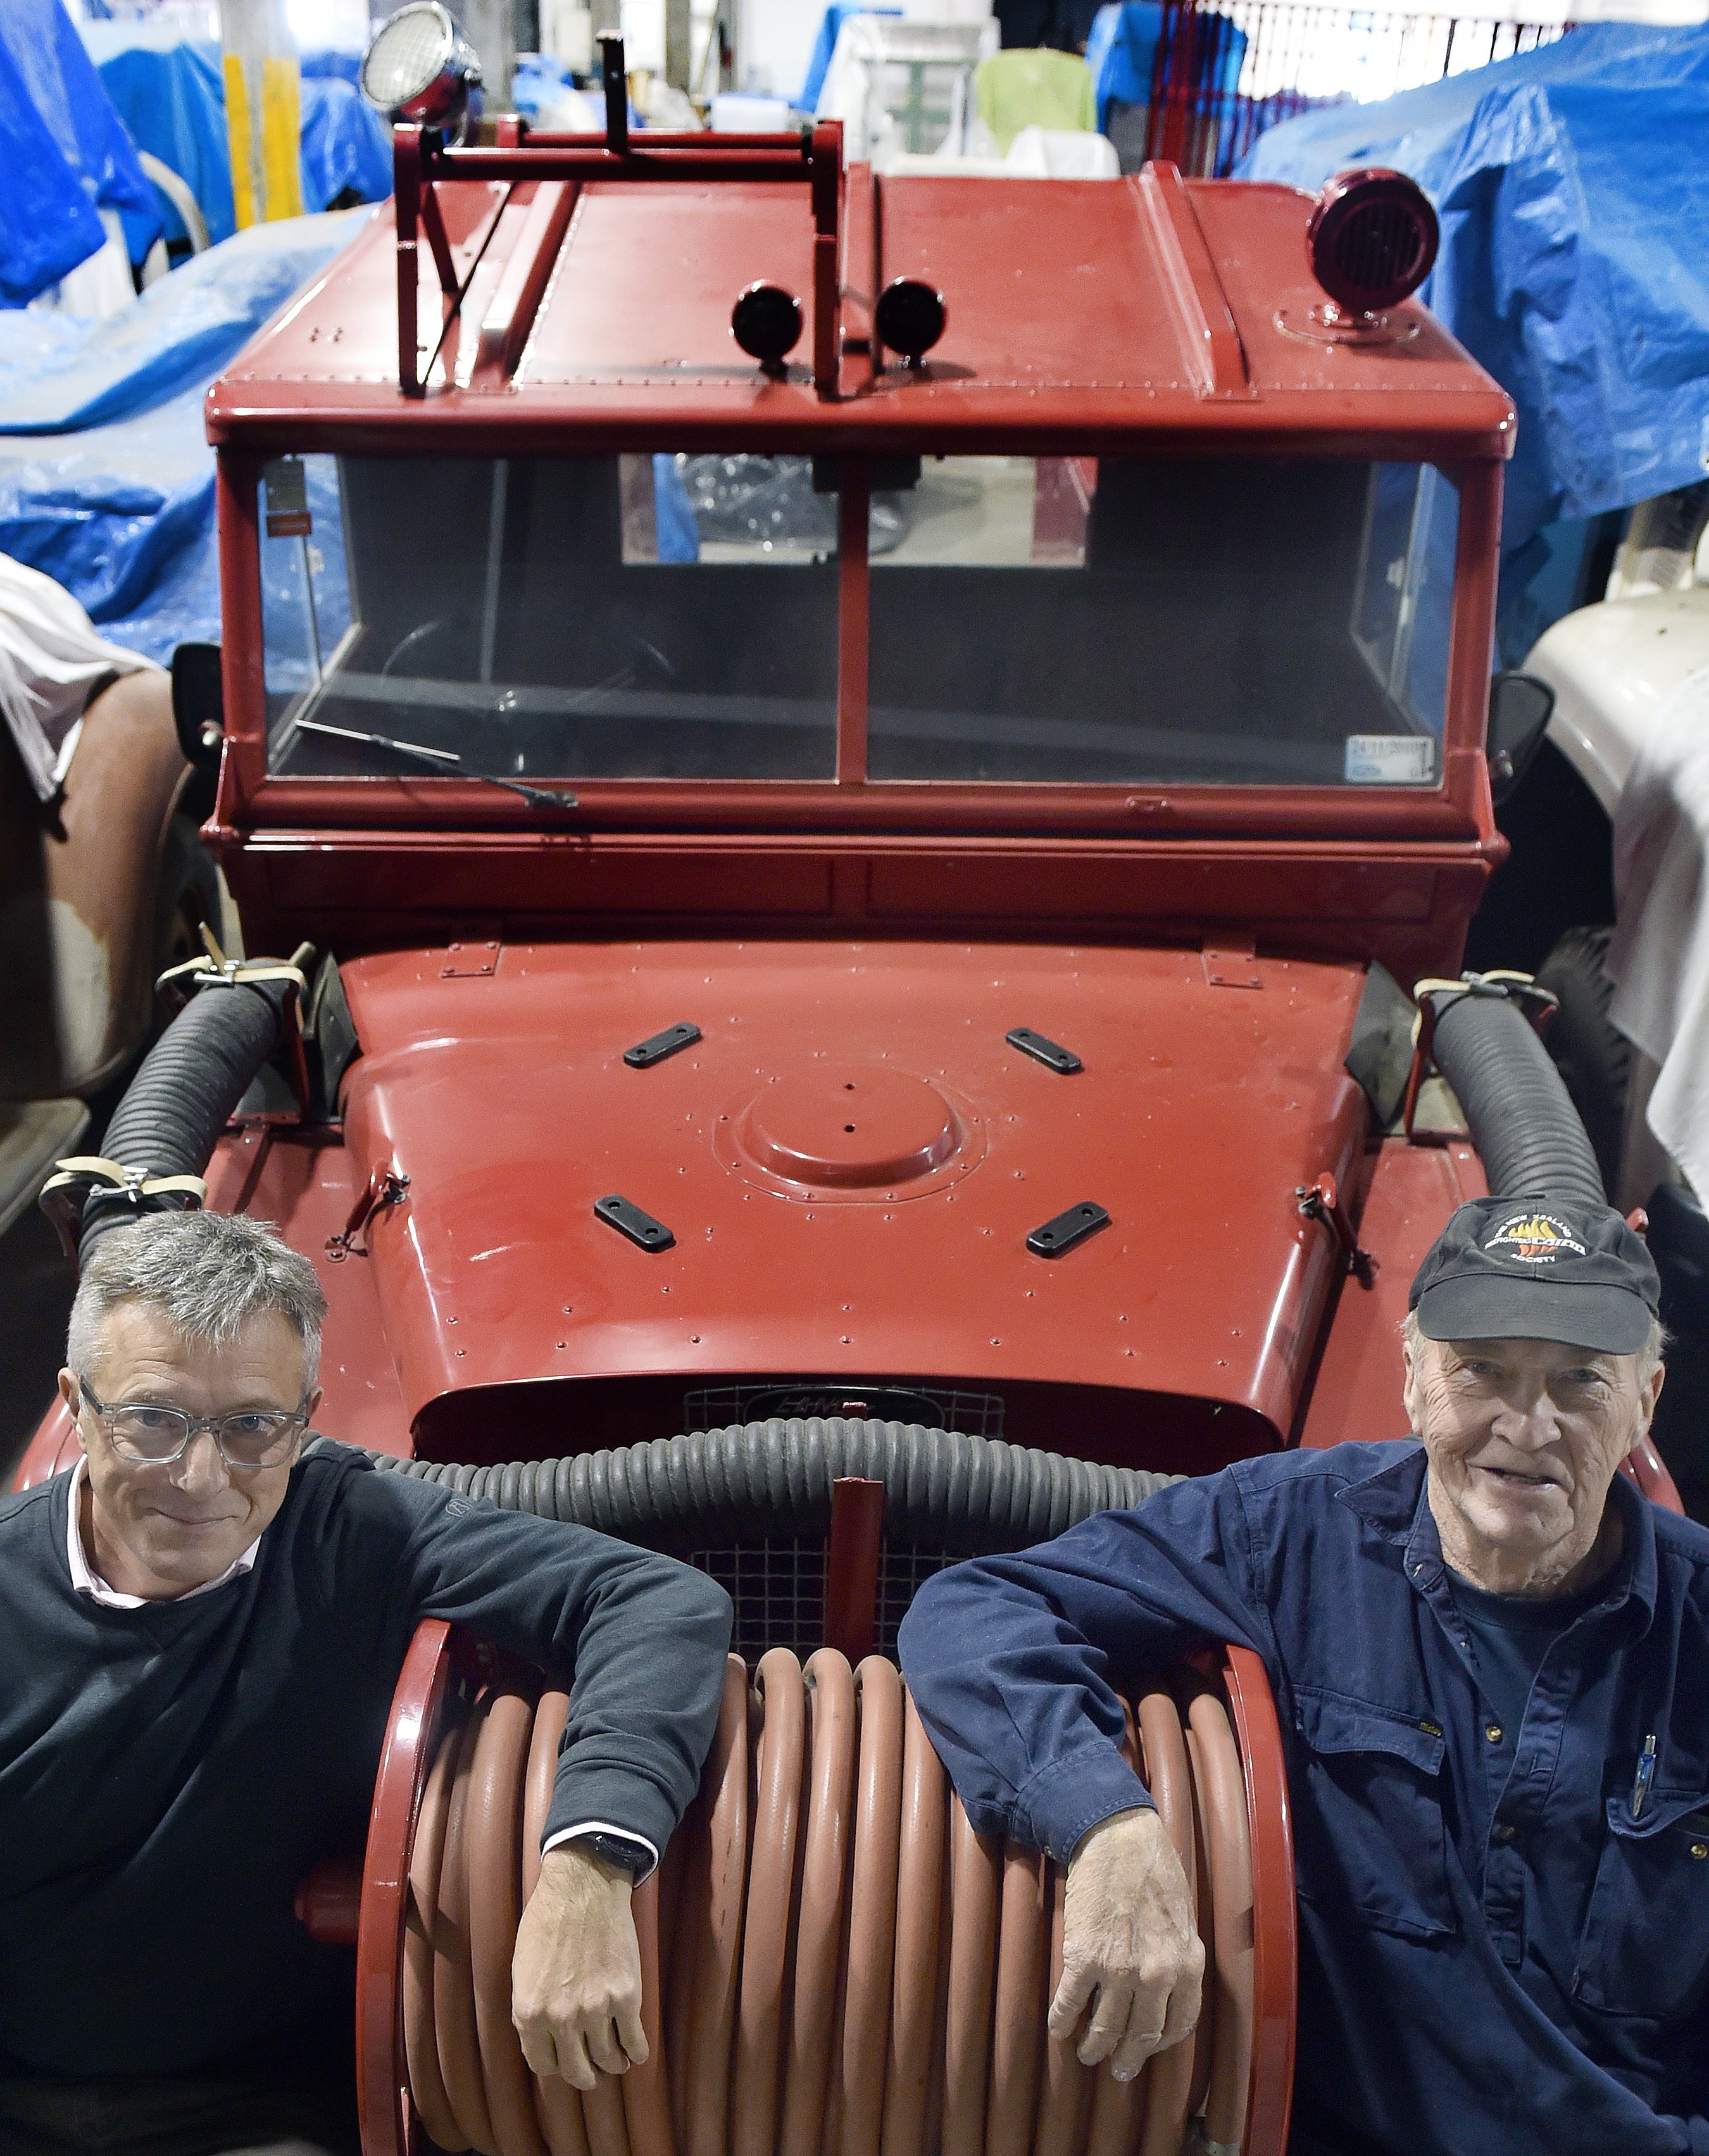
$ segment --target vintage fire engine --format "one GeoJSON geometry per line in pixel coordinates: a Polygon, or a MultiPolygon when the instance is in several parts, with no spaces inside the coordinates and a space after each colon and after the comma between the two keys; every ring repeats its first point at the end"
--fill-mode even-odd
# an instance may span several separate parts
{"type": "MultiPolygon", "coordinates": [[[[509,2025],[506,1975],[565,1699],[428,1625],[399,1683],[363,1866],[305,1883],[304,1920],[357,1944],[363,2128],[372,2156],[434,2146],[561,2156],[1006,2156],[1285,2147],[1292,2040],[1292,1893],[1279,1727],[1260,1668],[1239,1650],[1134,1682],[1132,1743],[1195,1881],[1211,1972],[1200,2032],[1123,2090],[1044,2035],[1061,1880],[1034,1852],[984,1845],[962,1819],[888,1655],[911,1589],[946,1554],[1024,1545],[1100,1507],[1267,1448],[1404,1435],[1396,1333],[1412,1271],[1455,1203],[1487,1189],[1601,1196],[1594,1157],[1534,1029],[1543,999],[1517,978],[1456,980],[1466,927],[1500,852],[1490,779],[1547,717],[1489,684],[1507,398],[1412,299],[1435,244],[1429,204],[1394,174],[1343,174],[1316,203],[1278,187],[1184,181],[1166,164],[1107,183],[875,175],[842,163],[839,135],[634,137],[609,49],[606,139],[536,135],[510,119],[462,147],[428,92],[397,129],[397,198],[213,387],[225,625],[214,844],[259,963],[209,957],[109,1132],[105,1164],[69,1169],[54,1194],[75,1245],[158,1202],[253,1210],[316,1259],[329,1299],[323,1427],[408,1472],[680,1551],[730,1585],[741,1647],[701,1800],[640,1898],[653,2062],[589,2098],[531,2082],[509,2025]]],[[[56,1410],[22,1472],[51,1473],[74,1442],[56,1410]]]]}

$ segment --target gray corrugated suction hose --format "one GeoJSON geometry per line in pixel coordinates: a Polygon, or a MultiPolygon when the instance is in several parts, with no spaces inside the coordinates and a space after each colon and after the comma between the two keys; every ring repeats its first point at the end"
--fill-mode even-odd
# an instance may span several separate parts
{"type": "MultiPolygon", "coordinates": [[[[151,1177],[203,1173],[216,1140],[252,1081],[282,1040],[288,983],[279,979],[215,983],[199,989],[169,1025],[146,1058],[115,1112],[103,1141],[104,1158],[151,1177]]],[[[85,1265],[100,1235],[138,1216],[139,1202],[130,1194],[97,1188],[85,1204],[80,1240],[80,1264],[85,1265]]],[[[165,1194],[141,1201],[141,1210],[182,1206],[188,1199],[165,1194]]]]}
{"type": "Polygon", "coordinates": [[[1181,1476],[1101,1465],[940,1429],[875,1419],[778,1419],[567,1457],[484,1466],[439,1465],[362,1450],[373,1465],[491,1500],[500,1507],[588,1526],[623,1538],[685,1548],[738,1536],[824,1534],[829,1522],[832,1481],[847,1476],[883,1481],[886,1490],[885,1534],[966,1554],[1022,1548],[1050,1537],[1097,1511],[1133,1507],[1181,1476]]]}
{"type": "Polygon", "coordinates": [[[1465,1111],[1470,1132],[1481,1158],[1492,1194],[1520,1198],[1552,1198],[1602,1206],[1607,1200],[1595,1155],[1580,1117],[1551,1058],[1518,1004],[1501,984],[1473,979],[1466,993],[1426,991],[1439,1009],[1430,1053],[1465,1111]]]}

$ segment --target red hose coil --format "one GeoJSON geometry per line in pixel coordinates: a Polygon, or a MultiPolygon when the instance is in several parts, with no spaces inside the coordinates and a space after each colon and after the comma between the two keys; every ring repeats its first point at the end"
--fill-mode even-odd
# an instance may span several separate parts
{"type": "Polygon", "coordinates": [[[1291,1871],[1273,1713],[1253,1658],[1224,1670],[1228,1694],[1193,1674],[1134,1703],[1127,1738],[1192,1882],[1207,1962],[1203,2012],[1197,2033],[1122,2085],[1048,2037],[1045,2015],[1062,1967],[1063,1876],[1048,1857],[973,1833],[893,1664],[819,1650],[803,1668],[786,1649],[764,1655],[752,1678],[733,1656],[701,1791],[659,1869],[635,1895],[649,2061],[586,2094],[528,2070],[510,2016],[510,1964],[521,1912],[540,1875],[539,1844],[569,1702],[521,1676],[447,1685],[444,1661],[456,1651],[437,1626],[437,1656],[418,1643],[395,1703],[370,1835],[359,1952],[363,2143],[367,2156],[419,2156],[426,2143],[495,2156],[1170,2156],[1204,2146],[1281,2156],[1291,2058],[1291,1871]]]}

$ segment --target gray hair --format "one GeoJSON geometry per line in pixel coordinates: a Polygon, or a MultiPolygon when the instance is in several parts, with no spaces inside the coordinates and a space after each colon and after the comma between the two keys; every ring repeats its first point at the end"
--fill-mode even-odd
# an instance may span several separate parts
{"type": "Polygon", "coordinates": [[[105,1318],[119,1305],[134,1301],[157,1308],[179,1335],[223,1348],[254,1318],[270,1313],[285,1318],[302,1342],[305,1393],[312,1388],[317,1376],[326,1301],[310,1263],[287,1245],[272,1224],[239,1214],[190,1211],[151,1214],[100,1236],[83,1271],[69,1315],[67,1363],[80,1377],[97,1368],[105,1349],[105,1318]]]}
{"type": "MultiPolygon", "coordinates": [[[[1636,1352],[1637,1366],[1636,1380],[1640,1392],[1663,1361],[1670,1338],[1659,1319],[1652,1316],[1649,1332],[1643,1347],[1636,1352]]],[[[1402,1323],[1403,1337],[1416,1363],[1426,1339],[1419,1323],[1416,1310],[1409,1310],[1402,1323]]]]}

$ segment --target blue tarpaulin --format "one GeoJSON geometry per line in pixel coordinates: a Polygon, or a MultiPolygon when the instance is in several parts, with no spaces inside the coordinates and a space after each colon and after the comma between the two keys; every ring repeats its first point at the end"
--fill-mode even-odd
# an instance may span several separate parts
{"type": "Polygon", "coordinates": [[[162,228],[153,189],[142,172],[135,149],[59,0],[5,0],[0,9],[0,307],[19,308],[99,250],[107,236],[98,210],[112,210],[121,219],[131,260],[139,263],[162,228]]]}
{"type": "MultiPolygon", "coordinates": [[[[84,35],[112,102],[140,148],[158,157],[190,185],[215,242],[229,237],[236,228],[226,131],[221,54],[218,44],[162,33],[145,23],[113,22],[85,24],[84,35]]],[[[362,98],[353,80],[360,56],[331,49],[303,55],[300,94],[303,200],[310,209],[322,209],[347,189],[364,202],[384,199],[393,188],[390,135],[380,116],[362,98]]]]}
{"type": "Polygon", "coordinates": [[[1108,133],[1111,100],[1130,105],[1148,105],[1152,97],[1157,42],[1162,33],[1162,0],[1120,0],[1097,10],[1085,54],[1095,80],[1099,131],[1108,133]]]}
{"type": "Polygon", "coordinates": [[[355,84],[340,74],[310,74],[306,61],[300,86],[300,160],[305,208],[323,209],[342,196],[370,203],[390,198],[394,185],[392,134],[379,114],[364,100],[355,84]]]}
{"type": "Polygon", "coordinates": [[[352,237],[369,212],[359,210],[254,226],[151,285],[130,312],[100,323],[33,311],[0,315],[0,551],[55,578],[80,601],[108,639],[166,663],[180,640],[217,640],[219,632],[213,454],[205,439],[201,400],[207,384],[259,327],[352,237]]]}
{"type": "Polygon", "coordinates": [[[1588,518],[1700,480],[1709,465],[1709,27],[1664,31],[1609,24],[1584,28],[1545,48],[1373,105],[1342,105],[1282,124],[1260,139],[1243,165],[1243,175],[1315,188],[1342,167],[1378,162],[1410,172],[1433,198],[1442,224],[1441,253],[1425,295],[1436,314],[1511,395],[1519,415],[1517,451],[1508,475],[1504,542],[1511,562],[1522,544],[1560,520],[1588,518]]]}
{"type": "MultiPolygon", "coordinates": [[[[1152,101],[1158,59],[1158,45],[1165,30],[1163,0],[1117,0],[1098,9],[1085,53],[1095,80],[1099,131],[1111,132],[1111,105],[1147,108],[1152,101]]],[[[1248,38],[1229,19],[1209,8],[1199,16],[1193,50],[1193,88],[1215,116],[1218,140],[1208,168],[1224,175],[1233,156],[1238,117],[1235,93],[1245,58],[1248,38]]],[[[1178,21],[1168,25],[1172,38],[1178,33],[1178,21]]]]}

